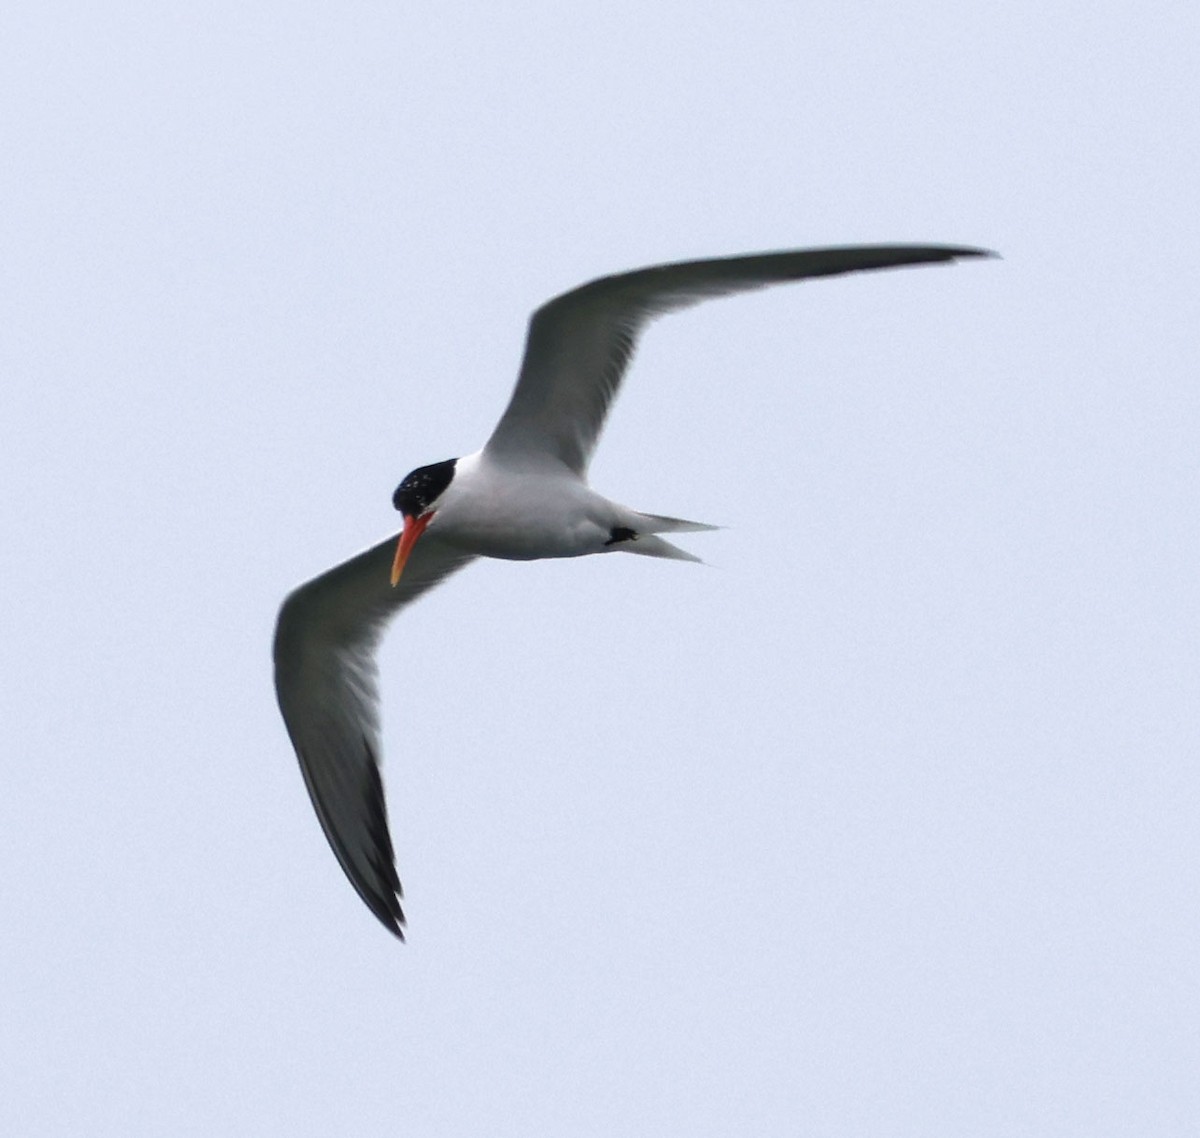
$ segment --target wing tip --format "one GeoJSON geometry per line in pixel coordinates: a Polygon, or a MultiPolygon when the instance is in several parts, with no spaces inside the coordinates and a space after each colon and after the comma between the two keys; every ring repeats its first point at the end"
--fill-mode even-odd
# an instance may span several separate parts
{"type": "Polygon", "coordinates": [[[959,247],[954,250],[954,258],[969,258],[992,259],[1002,260],[1003,256],[997,251],[981,247],[959,247]]]}
{"type": "Polygon", "coordinates": [[[829,251],[852,251],[856,249],[875,250],[885,254],[890,252],[914,256],[911,260],[906,259],[881,266],[885,268],[889,267],[902,268],[933,263],[954,263],[960,260],[973,259],[1004,259],[999,252],[984,247],[935,244],[918,244],[914,243],[878,246],[850,246],[833,249],[829,251]]]}
{"type": "Polygon", "coordinates": [[[375,883],[367,881],[361,872],[351,875],[351,880],[368,906],[385,927],[403,943],[405,939],[403,929],[405,917],[401,904],[403,890],[395,866],[394,852],[389,829],[379,759],[369,737],[363,734],[362,742],[368,761],[368,786],[365,801],[368,832],[371,836],[373,846],[372,867],[375,872],[375,883]]]}
{"type": "Polygon", "coordinates": [[[404,928],[406,920],[398,899],[395,895],[377,895],[369,898],[364,894],[363,899],[381,924],[402,943],[407,943],[404,928]]]}

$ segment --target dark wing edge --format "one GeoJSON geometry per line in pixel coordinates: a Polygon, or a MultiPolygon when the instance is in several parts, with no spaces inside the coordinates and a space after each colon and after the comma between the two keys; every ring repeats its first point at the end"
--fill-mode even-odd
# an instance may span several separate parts
{"type": "Polygon", "coordinates": [[[397,538],[393,536],[296,589],[286,598],[279,612],[274,643],[275,686],[279,706],[311,800],[326,837],[345,874],[369,909],[389,931],[403,941],[402,890],[395,867],[379,761],[378,687],[375,649],[389,618],[474,558],[448,548],[430,534],[415,547],[399,587],[390,587],[389,572],[397,538]]]}
{"type": "Polygon", "coordinates": [[[582,476],[634,351],[639,333],[653,318],[715,297],[792,281],[856,272],[997,256],[989,250],[974,247],[934,245],[885,245],[814,248],[672,263],[599,278],[552,299],[535,311],[530,321],[523,362],[511,399],[485,448],[498,457],[520,461],[536,454],[552,458],[582,476]]]}

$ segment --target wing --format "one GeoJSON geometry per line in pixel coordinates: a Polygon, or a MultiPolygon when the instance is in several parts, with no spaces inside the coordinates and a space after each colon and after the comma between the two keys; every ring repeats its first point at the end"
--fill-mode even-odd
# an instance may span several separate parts
{"type": "Polygon", "coordinates": [[[388,579],[397,537],[386,540],[296,589],[285,601],[279,613],[274,644],[275,682],[278,702],[315,810],[329,843],[355,889],[378,919],[401,939],[404,920],[380,774],[377,675],[374,653],[386,620],[474,558],[450,549],[428,534],[414,549],[400,584],[392,589],[388,579]]]}
{"type": "Polygon", "coordinates": [[[522,366],[512,398],[485,448],[494,456],[518,463],[539,455],[557,459],[582,476],[643,327],[655,317],[715,297],[805,278],[994,255],[986,250],[965,247],[888,245],[808,249],[668,264],[598,279],[549,301],[532,315],[522,366]]]}

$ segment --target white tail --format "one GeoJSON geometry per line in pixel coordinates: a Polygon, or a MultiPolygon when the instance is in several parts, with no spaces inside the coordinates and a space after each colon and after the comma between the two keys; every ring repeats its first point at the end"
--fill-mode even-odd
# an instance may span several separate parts
{"type": "Polygon", "coordinates": [[[701,558],[668,542],[660,537],[650,534],[643,534],[632,540],[622,542],[614,548],[625,552],[647,556],[703,563],[701,558]]]}
{"type": "Polygon", "coordinates": [[[716,530],[723,527],[671,517],[636,512],[639,522],[636,528],[639,534],[652,534],[670,532],[699,532],[716,530]]]}
{"type": "Polygon", "coordinates": [[[676,518],[631,511],[633,525],[638,537],[621,542],[613,547],[622,551],[646,556],[703,563],[701,558],[655,535],[666,532],[698,532],[715,530],[722,527],[676,518]]]}

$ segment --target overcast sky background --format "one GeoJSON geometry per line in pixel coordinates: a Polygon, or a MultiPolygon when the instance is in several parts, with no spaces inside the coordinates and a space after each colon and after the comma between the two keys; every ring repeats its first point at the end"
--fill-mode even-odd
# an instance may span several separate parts
{"type": "Polygon", "coordinates": [[[1200,1131],[1199,525],[1197,10],[1187,5],[865,3],[361,4],[50,2],[0,14],[0,705],[5,743],[0,792],[0,1132],[16,1135],[973,1135],[1183,1135],[1200,1131]],[[508,399],[531,309],[584,279],[659,261],[806,245],[889,241],[982,244],[1006,259],[812,282],[703,306],[651,328],[599,450],[592,482],[629,505],[729,526],[682,540],[715,568],[628,557],[475,566],[398,621],[383,652],[385,776],[410,925],[407,946],[386,935],[352,891],[320,833],[275,706],[269,664],[274,615],[286,590],[393,530],[392,490],[410,468],[476,449],[508,399]]]}

